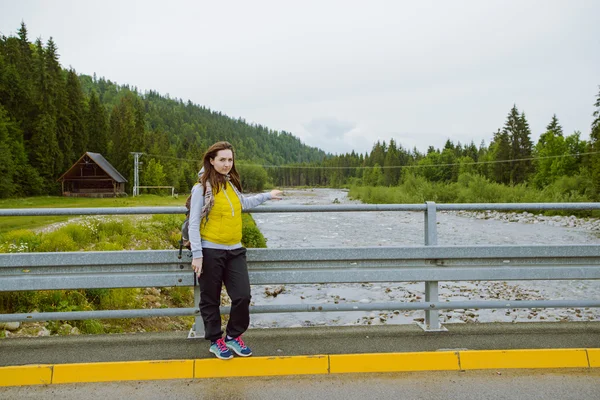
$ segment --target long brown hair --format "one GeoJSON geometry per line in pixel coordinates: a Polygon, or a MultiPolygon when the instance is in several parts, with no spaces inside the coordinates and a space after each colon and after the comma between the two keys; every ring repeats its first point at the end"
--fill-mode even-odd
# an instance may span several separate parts
{"type": "Polygon", "coordinates": [[[218,193],[221,187],[225,185],[226,181],[224,176],[220,173],[216,171],[210,161],[210,159],[215,159],[219,151],[224,150],[231,150],[233,157],[233,164],[229,174],[230,181],[241,193],[242,189],[240,178],[235,166],[235,155],[233,147],[229,142],[222,141],[216,143],[209,147],[209,148],[204,155],[203,160],[203,164],[204,172],[199,181],[203,186],[205,192],[206,186],[206,182],[209,181],[212,187],[214,194],[218,193]]]}

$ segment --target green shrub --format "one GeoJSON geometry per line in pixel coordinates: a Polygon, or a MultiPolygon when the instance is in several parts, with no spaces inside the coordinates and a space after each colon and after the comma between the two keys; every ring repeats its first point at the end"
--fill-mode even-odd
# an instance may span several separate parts
{"type": "Polygon", "coordinates": [[[84,289],[84,294],[86,298],[89,303],[98,306],[100,303],[100,299],[104,296],[105,296],[109,294],[109,289],[101,288],[99,289],[84,289]]]}
{"type": "Polygon", "coordinates": [[[177,307],[181,307],[188,306],[194,302],[194,296],[193,289],[188,287],[170,287],[166,288],[162,288],[162,293],[169,297],[172,303],[177,307]]]}
{"type": "Polygon", "coordinates": [[[0,292],[0,313],[25,313],[30,312],[36,307],[34,307],[37,296],[37,292],[0,292]]]}
{"type": "Polygon", "coordinates": [[[268,175],[266,171],[263,167],[258,165],[240,164],[236,164],[236,168],[237,168],[241,177],[242,183],[243,188],[245,192],[262,192],[268,180],[268,175]]]}
{"type": "Polygon", "coordinates": [[[88,226],[75,223],[71,223],[60,229],[60,231],[65,233],[81,248],[87,246],[93,242],[94,238],[93,232],[88,226]]]}
{"type": "Polygon", "coordinates": [[[40,252],[59,252],[76,251],[80,249],[80,248],[75,242],[69,234],[61,230],[57,230],[43,235],[41,244],[39,245],[37,250],[40,252]]]}
{"type": "Polygon", "coordinates": [[[137,232],[131,220],[127,219],[123,219],[119,220],[112,218],[99,221],[98,228],[99,234],[106,238],[125,235],[133,235],[137,232]]]}
{"type": "Polygon", "coordinates": [[[79,329],[81,333],[88,334],[101,334],[105,333],[105,329],[102,323],[98,320],[84,320],[80,321],[74,322],[74,325],[79,329]]]}
{"type": "Polygon", "coordinates": [[[266,248],[266,240],[256,225],[252,217],[248,214],[243,214],[242,217],[243,226],[242,229],[242,245],[247,248],[266,248]]]}
{"type": "Polygon", "coordinates": [[[5,248],[6,252],[14,253],[19,252],[35,252],[41,242],[41,238],[30,230],[21,229],[8,232],[0,236],[0,240],[5,248]]]}
{"type": "Polygon", "coordinates": [[[106,292],[99,293],[98,309],[111,310],[129,309],[142,308],[142,301],[138,298],[139,289],[120,288],[118,289],[111,289],[106,292]]]}

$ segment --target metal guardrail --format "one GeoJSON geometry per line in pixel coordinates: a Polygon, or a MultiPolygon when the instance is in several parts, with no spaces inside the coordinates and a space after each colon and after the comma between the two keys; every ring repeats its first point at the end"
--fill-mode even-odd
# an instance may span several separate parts
{"type": "MultiPolygon", "coordinates": [[[[600,209],[600,203],[478,204],[427,204],[395,205],[366,205],[257,207],[251,212],[425,211],[425,246],[393,247],[282,249],[249,249],[247,254],[250,278],[252,285],[384,282],[425,282],[425,302],[409,302],[320,304],[267,305],[250,307],[252,313],[394,310],[425,310],[424,329],[432,331],[444,330],[439,321],[439,309],[499,308],[600,307],[600,299],[575,300],[495,301],[454,301],[440,302],[438,296],[438,281],[444,281],[600,279],[600,245],[462,246],[437,246],[436,210],[515,210],[600,209]]],[[[194,286],[190,252],[179,253],[176,249],[155,251],[128,251],[0,254],[0,292],[7,291],[141,287],[194,286]]],[[[195,286],[195,307],[191,308],[8,314],[0,315],[0,322],[150,317],[159,316],[196,316],[190,337],[203,337],[203,325],[199,313],[199,287],[195,286]]],[[[0,216],[15,215],[70,215],[179,214],[186,210],[182,207],[135,207],[128,208],[24,209],[0,210],[0,216]]],[[[229,313],[228,307],[222,307],[222,313],[229,313]]]]}

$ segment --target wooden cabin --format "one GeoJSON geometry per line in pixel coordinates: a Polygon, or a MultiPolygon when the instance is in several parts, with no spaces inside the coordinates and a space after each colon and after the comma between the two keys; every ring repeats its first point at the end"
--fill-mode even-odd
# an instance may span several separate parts
{"type": "Polygon", "coordinates": [[[126,179],[99,153],[86,152],[75,164],[58,179],[62,184],[62,190],[63,196],[78,197],[113,197],[126,196],[125,187],[126,179]]]}

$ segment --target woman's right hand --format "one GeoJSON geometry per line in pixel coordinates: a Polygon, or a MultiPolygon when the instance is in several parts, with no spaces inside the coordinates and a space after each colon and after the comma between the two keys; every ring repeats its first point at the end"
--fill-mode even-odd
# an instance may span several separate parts
{"type": "Polygon", "coordinates": [[[192,267],[198,278],[202,274],[203,260],[203,258],[201,257],[199,258],[194,258],[192,261],[192,267]]]}

